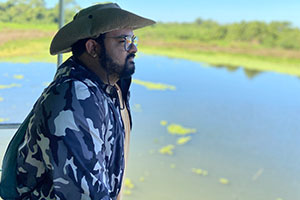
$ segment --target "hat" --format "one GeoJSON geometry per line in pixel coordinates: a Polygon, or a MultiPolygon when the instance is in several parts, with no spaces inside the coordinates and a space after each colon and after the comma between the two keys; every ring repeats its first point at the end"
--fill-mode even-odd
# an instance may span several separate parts
{"type": "Polygon", "coordinates": [[[79,40],[87,38],[92,38],[97,37],[101,34],[115,30],[126,28],[135,29],[141,28],[155,23],[155,21],[142,17],[122,9],[115,3],[105,3],[103,4],[97,4],[93,6],[83,9],[76,14],[71,22],[62,27],[56,34],[53,39],[51,43],[50,50],[50,55],[55,55],[59,53],[63,53],[71,51],[71,46],[79,40]]]}

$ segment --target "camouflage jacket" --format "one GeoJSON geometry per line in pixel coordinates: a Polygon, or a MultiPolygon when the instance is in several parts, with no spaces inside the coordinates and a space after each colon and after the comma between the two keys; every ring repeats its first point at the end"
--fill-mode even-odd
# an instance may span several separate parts
{"type": "MultiPolygon", "coordinates": [[[[25,136],[25,141],[19,146],[17,161],[17,190],[22,199],[70,199],[74,200],[81,199],[112,200],[116,199],[121,187],[124,170],[124,128],[119,109],[120,105],[118,97],[114,87],[103,84],[97,76],[86,68],[75,58],[71,57],[59,67],[53,81],[44,91],[33,107],[34,114],[31,118],[25,136]]],[[[123,97],[129,111],[129,88],[131,79],[119,81],[118,83],[123,93],[123,97]]]]}

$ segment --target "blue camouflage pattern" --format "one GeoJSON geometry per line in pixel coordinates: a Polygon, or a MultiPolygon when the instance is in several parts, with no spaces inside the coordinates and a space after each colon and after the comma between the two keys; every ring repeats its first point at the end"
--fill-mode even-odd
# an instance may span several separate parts
{"type": "MultiPolygon", "coordinates": [[[[19,147],[17,161],[17,190],[20,195],[20,199],[59,199],[86,200],[90,199],[105,200],[115,200],[120,192],[124,170],[124,142],[125,136],[124,127],[119,108],[120,103],[114,87],[103,84],[99,78],[85,67],[77,60],[72,57],[59,67],[53,81],[44,91],[33,107],[34,114],[31,118],[27,129],[24,142],[19,147]]],[[[129,111],[129,83],[121,85],[119,80],[120,87],[126,96],[125,102],[129,111]]]]}

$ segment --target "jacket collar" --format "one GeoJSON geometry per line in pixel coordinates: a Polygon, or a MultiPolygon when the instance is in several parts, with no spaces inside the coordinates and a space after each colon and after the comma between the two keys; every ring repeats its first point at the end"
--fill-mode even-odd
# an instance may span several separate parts
{"type": "MultiPolygon", "coordinates": [[[[81,69],[81,74],[83,71],[83,75],[82,73],[81,76],[86,77],[92,80],[97,82],[100,87],[105,93],[114,98],[116,97],[116,89],[114,86],[107,84],[104,83],[96,74],[83,64],[80,60],[73,56],[72,56],[65,62],[73,62],[75,67],[81,69]]],[[[116,83],[120,88],[122,92],[122,96],[125,102],[128,103],[129,88],[130,88],[132,78],[130,76],[129,78],[125,78],[121,79],[116,83]]]]}

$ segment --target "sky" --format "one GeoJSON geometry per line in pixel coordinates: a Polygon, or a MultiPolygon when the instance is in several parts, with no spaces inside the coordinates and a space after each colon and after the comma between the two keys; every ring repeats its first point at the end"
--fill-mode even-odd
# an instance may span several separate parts
{"type": "MultiPolygon", "coordinates": [[[[228,23],[239,22],[243,20],[248,21],[258,20],[267,22],[276,21],[289,21],[295,26],[300,28],[300,0],[205,0],[187,0],[183,1],[173,0],[116,0],[110,0],[119,4],[122,8],[148,18],[154,19],[155,21],[168,22],[191,22],[200,17],[205,20],[210,19],[218,22],[222,24],[228,23]]],[[[101,1],[89,0],[75,0],[81,7],[85,7],[101,1]]],[[[53,7],[59,0],[45,0],[48,7],[53,7]]]]}

